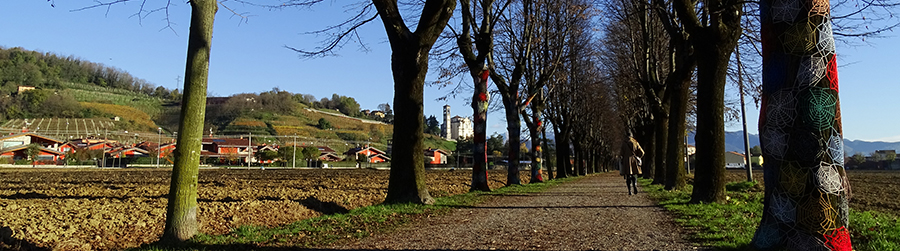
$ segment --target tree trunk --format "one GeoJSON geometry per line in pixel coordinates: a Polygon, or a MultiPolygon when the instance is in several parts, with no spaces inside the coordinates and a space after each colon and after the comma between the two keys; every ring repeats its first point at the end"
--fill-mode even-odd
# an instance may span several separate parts
{"type": "Polygon", "coordinates": [[[556,144],[557,173],[556,178],[567,178],[569,173],[570,166],[569,159],[569,143],[566,136],[559,133],[563,130],[556,130],[555,138],[556,144]]]}
{"type": "MultiPolygon", "coordinates": [[[[549,149],[549,141],[546,136],[546,127],[541,126],[543,127],[540,127],[541,138],[542,140],[541,141],[543,145],[543,149],[549,149]]],[[[547,168],[547,179],[554,179],[554,177],[553,173],[554,169],[549,160],[550,160],[549,156],[547,157],[548,161],[546,166],[547,168]]]]}
{"type": "Polygon", "coordinates": [[[518,102],[519,98],[516,90],[517,84],[510,87],[513,88],[510,92],[501,92],[501,96],[503,100],[505,115],[506,115],[508,134],[508,164],[507,169],[508,173],[507,178],[507,186],[521,184],[519,176],[519,155],[520,151],[521,123],[518,108],[518,102]],[[513,95],[506,95],[506,93],[510,93],[513,95]]]}
{"type": "Polygon", "coordinates": [[[685,0],[676,0],[672,2],[679,20],[689,35],[688,39],[693,48],[694,55],[697,60],[697,101],[696,168],[693,193],[691,202],[723,202],[725,198],[724,187],[725,183],[724,174],[724,92],[729,61],[730,57],[742,33],[741,20],[744,2],[735,0],[706,0],[702,2],[685,0]],[[698,12],[701,8],[706,11],[698,12]]]}
{"type": "MultiPolygon", "coordinates": [[[[639,142],[646,151],[642,160],[641,170],[642,172],[642,177],[645,179],[651,179],[654,177],[655,151],[654,144],[656,141],[656,137],[655,128],[652,124],[641,126],[643,134],[643,137],[639,138],[639,142]]],[[[635,137],[639,135],[638,133],[635,133],[635,137]]]]}
{"type": "Polygon", "coordinates": [[[667,160],[665,190],[677,190],[682,189],[686,185],[685,174],[685,146],[684,144],[687,130],[686,119],[687,112],[690,95],[690,88],[693,65],[691,61],[690,66],[684,67],[680,67],[666,80],[671,82],[666,85],[671,87],[672,95],[669,115],[667,160]]]}
{"type": "Polygon", "coordinates": [[[528,124],[529,133],[531,138],[531,149],[530,153],[532,162],[531,165],[531,178],[529,183],[534,183],[543,182],[544,180],[542,173],[542,149],[541,144],[543,140],[540,133],[543,129],[543,124],[541,120],[542,112],[537,103],[532,103],[531,107],[532,111],[533,122],[528,124]]]}
{"type": "Polygon", "coordinates": [[[167,205],[166,224],[161,241],[168,243],[181,243],[195,236],[198,230],[197,214],[198,210],[197,196],[201,143],[205,113],[210,53],[214,19],[217,11],[217,0],[195,0],[190,2],[192,12],[187,54],[185,73],[184,89],[177,141],[178,149],[174,152],[175,156],[167,205]]]}
{"type": "Polygon", "coordinates": [[[480,78],[476,78],[472,107],[474,112],[474,140],[473,161],[472,186],[469,191],[490,191],[486,166],[487,161],[486,144],[486,136],[488,100],[487,83],[489,74],[488,70],[483,70],[480,78]]]}
{"type": "Polygon", "coordinates": [[[430,195],[427,188],[424,171],[424,154],[423,135],[424,125],[423,96],[424,82],[428,67],[429,52],[446,25],[457,3],[452,0],[429,0],[425,2],[416,31],[410,32],[400,14],[396,0],[372,0],[385,28],[392,50],[391,62],[395,93],[394,97],[395,117],[393,140],[393,156],[387,194],[384,203],[410,203],[433,204],[434,200],[430,195]]]}
{"type": "MultiPolygon", "coordinates": [[[[666,161],[666,157],[668,145],[667,143],[668,137],[668,124],[669,118],[665,113],[669,111],[657,112],[656,120],[654,124],[655,136],[655,141],[653,146],[654,156],[654,178],[651,184],[664,184],[666,177],[666,168],[668,164],[666,161]]],[[[668,105],[661,108],[664,109],[668,108],[668,105]]]]}
{"type": "Polygon", "coordinates": [[[798,0],[780,1],[765,0],[760,3],[763,52],[763,93],[759,129],[761,136],[760,141],[764,159],[765,200],[763,216],[752,242],[753,246],[760,250],[817,250],[848,251],[852,250],[849,232],[849,211],[848,204],[850,187],[844,167],[843,141],[835,50],[828,5],[817,5],[798,0]],[[780,4],[787,6],[801,6],[795,13],[802,13],[800,17],[789,16],[793,13],[773,13],[780,4]],[[804,38],[811,46],[786,40],[791,38],[804,38]]]}
{"type": "Polygon", "coordinates": [[[492,26],[484,25],[477,27],[475,13],[478,7],[482,7],[481,24],[490,23],[493,17],[492,1],[482,1],[479,6],[472,6],[470,0],[464,0],[460,2],[462,27],[461,32],[456,40],[459,51],[474,81],[474,88],[472,104],[474,122],[473,155],[473,164],[472,185],[469,191],[491,191],[488,184],[486,143],[487,111],[489,103],[489,95],[487,89],[488,79],[490,72],[485,62],[492,49],[493,43],[492,26]],[[475,34],[473,43],[473,30],[477,30],[475,34]]]}
{"type": "Polygon", "coordinates": [[[697,72],[698,83],[697,98],[697,130],[696,137],[697,161],[693,192],[691,202],[725,202],[725,183],[724,102],[724,91],[729,59],[734,46],[728,46],[721,43],[712,42],[720,39],[710,37],[704,38],[696,38],[694,49],[698,59],[697,72]]]}
{"type": "Polygon", "coordinates": [[[577,134],[572,138],[576,140],[571,141],[572,145],[573,162],[574,174],[577,176],[581,176],[585,175],[584,173],[581,153],[580,150],[580,144],[579,140],[577,140],[579,138],[577,134]]]}
{"type": "Polygon", "coordinates": [[[411,203],[433,204],[434,200],[430,195],[425,183],[424,170],[424,150],[423,137],[424,124],[423,98],[424,80],[427,69],[427,59],[423,60],[417,59],[420,52],[427,56],[427,51],[423,52],[413,46],[406,51],[393,51],[392,60],[392,68],[395,81],[394,113],[393,154],[388,192],[385,202],[390,203],[411,203]]]}

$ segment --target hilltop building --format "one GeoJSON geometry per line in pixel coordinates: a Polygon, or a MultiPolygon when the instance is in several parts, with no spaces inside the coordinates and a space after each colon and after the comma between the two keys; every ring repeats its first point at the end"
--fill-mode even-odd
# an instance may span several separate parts
{"type": "Polygon", "coordinates": [[[441,137],[446,140],[454,141],[461,138],[469,138],[473,137],[474,133],[472,121],[469,117],[453,116],[451,119],[450,106],[446,104],[443,108],[443,122],[441,126],[441,137]]]}
{"type": "Polygon", "coordinates": [[[450,124],[451,136],[452,139],[455,140],[462,138],[471,138],[474,136],[474,132],[472,120],[468,117],[454,116],[451,120],[450,124]]]}

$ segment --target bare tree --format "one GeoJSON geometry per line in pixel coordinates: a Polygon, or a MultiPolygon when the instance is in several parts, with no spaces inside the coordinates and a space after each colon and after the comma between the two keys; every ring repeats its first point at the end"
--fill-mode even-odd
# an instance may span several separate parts
{"type": "Polygon", "coordinates": [[[456,4],[456,0],[427,0],[422,8],[418,25],[415,31],[410,31],[400,13],[396,0],[372,0],[386,30],[392,49],[392,67],[395,89],[394,107],[395,111],[393,157],[388,192],[385,203],[403,203],[407,202],[429,204],[434,202],[429,193],[425,181],[424,173],[423,140],[424,119],[423,104],[423,91],[425,78],[428,68],[428,55],[435,42],[448,22],[456,4]]]}
{"type": "Polygon", "coordinates": [[[535,5],[532,19],[535,20],[533,36],[535,40],[536,49],[525,62],[522,85],[525,94],[520,102],[519,111],[528,130],[532,146],[529,152],[532,161],[530,183],[544,181],[542,170],[543,160],[543,150],[540,143],[544,140],[542,133],[544,129],[543,114],[546,107],[547,85],[559,69],[564,59],[568,57],[566,47],[566,40],[572,37],[568,34],[576,21],[588,19],[589,15],[565,15],[571,11],[552,11],[564,8],[576,10],[581,7],[583,11],[587,9],[585,4],[578,5],[578,1],[535,1],[530,3],[535,5]]]}
{"type": "Polygon", "coordinates": [[[328,36],[321,47],[311,50],[291,48],[305,57],[315,57],[331,55],[350,40],[355,39],[356,29],[380,17],[385,30],[392,50],[391,62],[395,93],[393,104],[394,113],[393,158],[386,203],[416,203],[431,204],[435,201],[430,195],[425,184],[423,132],[425,125],[423,107],[423,93],[426,74],[428,69],[430,52],[450,19],[456,4],[456,0],[427,0],[423,2],[411,3],[410,10],[421,10],[415,17],[419,18],[416,30],[410,30],[402,14],[397,0],[372,0],[371,3],[361,1],[353,5],[358,8],[359,13],[343,22],[312,33],[328,36]]]}
{"type": "Polygon", "coordinates": [[[459,30],[451,28],[460,56],[474,82],[474,89],[472,103],[474,125],[473,152],[473,167],[471,191],[490,191],[487,180],[487,160],[486,143],[487,115],[490,96],[488,92],[487,81],[491,70],[486,62],[493,50],[493,30],[497,20],[498,14],[509,2],[504,1],[496,2],[491,0],[479,1],[474,6],[471,0],[460,0],[461,24],[459,30]]]}
{"type": "MultiPolygon", "coordinates": [[[[189,2],[191,7],[191,19],[184,84],[184,91],[180,118],[179,133],[177,139],[178,150],[174,152],[175,158],[167,207],[166,225],[160,242],[174,244],[181,243],[196,235],[198,230],[197,215],[198,210],[197,197],[198,180],[201,146],[200,141],[203,133],[210,53],[211,49],[214,19],[220,2],[216,0],[194,0],[189,2]]],[[[141,20],[148,15],[158,12],[165,12],[168,21],[168,11],[171,6],[170,2],[157,9],[145,9],[148,0],[142,0],[139,9],[135,14],[141,20]]],[[[78,10],[104,7],[108,9],[111,5],[129,2],[129,0],[116,0],[107,2],[100,2],[78,10]]],[[[291,5],[302,5],[319,1],[292,1],[291,5]]],[[[171,22],[167,22],[167,27],[170,28],[171,22]]]]}

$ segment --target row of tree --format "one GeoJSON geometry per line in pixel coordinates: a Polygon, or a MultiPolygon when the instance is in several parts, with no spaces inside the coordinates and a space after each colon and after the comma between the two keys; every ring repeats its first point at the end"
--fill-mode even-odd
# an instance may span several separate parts
{"type": "Polygon", "coordinates": [[[36,89],[12,95],[0,96],[0,119],[4,120],[15,119],[23,119],[47,117],[64,118],[89,118],[104,115],[95,109],[87,108],[83,108],[73,96],[64,93],[60,93],[49,90],[36,89]]]}
{"type": "Polygon", "coordinates": [[[49,52],[45,53],[30,51],[20,48],[6,48],[0,47],[0,94],[7,95],[17,92],[17,86],[32,86],[41,88],[56,89],[62,88],[67,83],[84,84],[107,88],[122,89],[144,94],[162,99],[173,100],[180,98],[178,90],[170,90],[133,76],[123,70],[88,61],[72,56],[64,57],[49,52]]]}
{"type": "MultiPolygon", "coordinates": [[[[594,3],[583,0],[461,1],[457,15],[455,0],[429,0],[411,3],[412,7],[400,8],[398,1],[374,0],[370,5],[362,5],[361,13],[348,21],[321,32],[335,37],[319,51],[297,51],[308,56],[327,54],[353,36],[354,29],[377,18],[382,21],[392,50],[391,60],[395,94],[394,99],[395,116],[393,158],[386,203],[433,203],[424,180],[423,139],[426,124],[423,112],[423,87],[431,56],[435,51],[444,65],[441,76],[469,73],[474,83],[472,104],[475,126],[472,190],[488,190],[484,165],[486,153],[486,114],[491,97],[487,88],[488,79],[493,82],[508,124],[509,185],[519,184],[518,152],[523,117],[532,142],[544,142],[544,120],[552,124],[558,155],[557,177],[590,173],[607,167],[615,158],[626,131],[636,131],[647,150],[648,176],[670,189],[680,189],[684,184],[681,147],[686,128],[687,106],[696,100],[697,160],[693,202],[724,202],[724,91],[732,57],[742,32],[745,2],[734,0],[668,1],[608,1],[604,7],[613,11],[601,13],[594,3]],[[419,17],[416,30],[410,29],[404,16],[419,17]],[[446,26],[455,14],[459,19],[444,34],[446,26]],[[593,23],[598,20],[605,20],[598,34],[593,23]],[[421,11],[412,15],[401,15],[402,11],[421,11]],[[696,88],[696,99],[691,98],[691,87],[696,88]],[[450,40],[438,43],[442,37],[450,40]]],[[[192,12],[185,94],[178,139],[180,151],[176,153],[164,240],[183,241],[196,234],[196,182],[207,74],[212,25],[218,2],[213,0],[190,1],[192,12]]],[[[532,182],[542,181],[540,144],[533,144],[532,182]]],[[[287,1],[271,8],[312,5],[320,1],[287,1]]]]}

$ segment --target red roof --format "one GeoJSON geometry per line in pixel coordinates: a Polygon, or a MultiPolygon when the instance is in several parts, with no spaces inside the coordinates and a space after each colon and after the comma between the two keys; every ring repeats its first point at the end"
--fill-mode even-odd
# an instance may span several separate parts
{"type": "Polygon", "coordinates": [[[215,144],[221,147],[245,147],[251,144],[250,139],[241,139],[219,138],[205,138],[201,140],[203,144],[215,144]]]}

